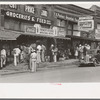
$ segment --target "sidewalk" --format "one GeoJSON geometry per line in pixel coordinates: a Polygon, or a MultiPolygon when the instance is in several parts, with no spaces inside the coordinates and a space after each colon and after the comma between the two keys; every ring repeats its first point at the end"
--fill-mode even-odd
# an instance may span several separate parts
{"type": "MultiPolygon", "coordinates": [[[[16,67],[12,64],[11,64],[7,66],[1,70],[0,71],[0,75],[7,75],[12,74],[21,73],[30,72],[30,70],[28,68],[28,64],[24,63],[22,63],[17,66],[16,67]]],[[[67,67],[69,65],[73,64],[77,64],[78,60],[74,59],[69,59],[71,60],[65,60],[57,62],[46,62],[42,63],[39,65],[39,69],[47,68],[59,67],[66,66],[67,67]]],[[[46,69],[44,69],[44,70],[45,70],[46,69]]]]}

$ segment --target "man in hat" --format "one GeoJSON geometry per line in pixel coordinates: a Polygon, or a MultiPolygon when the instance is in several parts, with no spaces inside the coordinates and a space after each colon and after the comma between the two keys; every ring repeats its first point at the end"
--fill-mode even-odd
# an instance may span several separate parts
{"type": "Polygon", "coordinates": [[[31,52],[32,52],[30,55],[30,66],[31,72],[36,72],[36,64],[37,58],[37,54],[34,48],[31,52]]]}

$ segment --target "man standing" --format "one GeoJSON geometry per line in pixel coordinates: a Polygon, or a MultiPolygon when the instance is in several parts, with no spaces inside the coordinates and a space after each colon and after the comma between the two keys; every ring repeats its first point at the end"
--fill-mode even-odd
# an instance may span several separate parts
{"type": "Polygon", "coordinates": [[[1,54],[1,68],[3,68],[6,64],[6,50],[3,48],[2,47],[1,54]]]}
{"type": "Polygon", "coordinates": [[[39,68],[39,63],[41,63],[41,49],[42,49],[40,44],[38,45],[37,46],[37,62],[39,68]]]}
{"type": "Polygon", "coordinates": [[[36,67],[37,55],[36,50],[35,52],[34,48],[30,55],[30,66],[31,72],[36,72],[36,67]]]}
{"type": "Polygon", "coordinates": [[[42,48],[41,54],[41,58],[42,62],[45,62],[45,54],[46,48],[42,43],[41,50],[42,48]]]}
{"type": "Polygon", "coordinates": [[[19,58],[21,51],[21,50],[17,47],[13,49],[14,55],[14,64],[16,67],[19,62],[19,58]]]}

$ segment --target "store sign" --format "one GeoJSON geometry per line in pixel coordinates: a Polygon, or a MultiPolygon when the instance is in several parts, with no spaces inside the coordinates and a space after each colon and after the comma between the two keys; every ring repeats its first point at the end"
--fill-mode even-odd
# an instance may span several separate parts
{"type": "Polygon", "coordinates": [[[36,28],[32,26],[25,26],[25,32],[28,33],[26,32],[31,33],[36,33],[36,28]]]}
{"type": "Polygon", "coordinates": [[[17,9],[17,5],[12,4],[14,5],[10,5],[8,6],[12,9],[17,9]]]}
{"type": "MultiPolygon", "coordinates": [[[[44,24],[51,25],[51,20],[46,19],[32,16],[28,15],[15,12],[9,11],[5,11],[5,15],[11,17],[24,20],[35,22],[44,24]]],[[[4,11],[3,10],[3,12],[4,12],[4,11]]]]}
{"type": "Polygon", "coordinates": [[[94,20],[79,20],[78,23],[78,29],[81,31],[87,31],[95,29],[94,28],[94,20]]]}
{"type": "Polygon", "coordinates": [[[48,16],[48,12],[46,10],[42,10],[41,13],[41,15],[47,17],[48,16]]]}
{"type": "Polygon", "coordinates": [[[61,13],[56,12],[54,13],[55,17],[63,19],[66,19],[66,15],[61,13]]]}
{"type": "Polygon", "coordinates": [[[78,22],[78,18],[77,17],[73,17],[73,16],[60,13],[56,12],[54,14],[55,17],[60,18],[66,20],[78,22]]]}
{"type": "Polygon", "coordinates": [[[25,6],[25,12],[28,12],[34,14],[35,12],[35,8],[32,6],[25,6]]]}
{"type": "Polygon", "coordinates": [[[79,17],[79,20],[88,20],[93,19],[93,16],[86,16],[82,17],[79,17]]]}
{"type": "Polygon", "coordinates": [[[38,34],[43,35],[45,35],[52,36],[53,38],[54,34],[54,30],[52,29],[40,28],[40,33],[38,34]]]}

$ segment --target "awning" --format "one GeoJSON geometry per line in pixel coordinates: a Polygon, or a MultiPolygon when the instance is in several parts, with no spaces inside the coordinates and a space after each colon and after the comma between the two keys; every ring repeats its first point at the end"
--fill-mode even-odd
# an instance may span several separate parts
{"type": "Polygon", "coordinates": [[[46,38],[44,37],[48,38],[52,38],[61,39],[65,39],[63,40],[67,39],[65,40],[71,40],[71,38],[69,37],[67,37],[55,36],[43,35],[39,34],[27,33],[29,32],[25,33],[20,34],[22,35],[33,36],[42,37],[46,38]]]}
{"type": "Polygon", "coordinates": [[[97,39],[89,38],[82,37],[76,36],[70,36],[68,35],[66,36],[74,39],[78,39],[90,41],[97,41],[97,39]]]}
{"type": "Polygon", "coordinates": [[[71,40],[71,38],[70,37],[66,37],[57,36],[53,37],[54,38],[66,40],[71,40]]]}
{"type": "Polygon", "coordinates": [[[0,40],[16,40],[18,36],[19,38],[20,34],[14,31],[4,30],[0,30],[0,40]]]}

